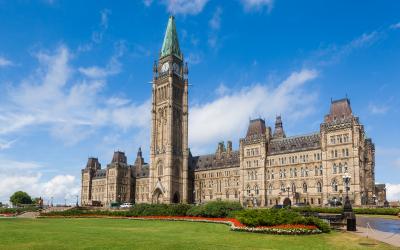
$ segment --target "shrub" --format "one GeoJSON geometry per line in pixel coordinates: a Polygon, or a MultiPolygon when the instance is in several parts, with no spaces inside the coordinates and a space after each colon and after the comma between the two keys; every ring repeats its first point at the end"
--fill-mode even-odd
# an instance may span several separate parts
{"type": "Polygon", "coordinates": [[[119,216],[123,217],[134,216],[134,217],[141,216],[185,216],[187,212],[192,206],[187,204],[169,204],[171,205],[163,204],[137,204],[129,210],[92,210],[84,208],[74,208],[69,210],[63,211],[55,211],[47,213],[41,215],[48,216],[77,216],[94,215],[115,216],[119,216]]]}
{"type": "Polygon", "coordinates": [[[326,232],[330,231],[329,225],[323,221],[315,217],[306,217],[302,216],[297,212],[290,209],[256,209],[252,210],[244,210],[236,213],[236,217],[235,218],[245,225],[252,227],[263,226],[290,225],[297,225],[295,224],[304,225],[314,225],[318,227],[321,231],[326,232]]]}
{"type": "Polygon", "coordinates": [[[190,216],[197,216],[215,218],[223,218],[227,217],[233,212],[242,210],[243,208],[240,203],[236,202],[218,201],[213,201],[204,204],[193,207],[187,211],[187,215],[190,216]]]}
{"type": "MultiPolygon", "coordinates": [[[[386,215],[396,215],[400,212],[400,208],[355,208],[353,209],[356,214],[367,214],[386,215]]],[[[307,213],[307,212],[312,213],[332,213],[339,214],[343,212],[343,208],[341,207],[292,207],[291,209],[295,211],[307,213]]]]}
{"type": "Polygon", "coordinates": [[[16,208],[0,208],[0,214],[18,214],[23,212],[34,211],[38,211],[39,209],[38,207],[34,206],[24,206],[26,207],[16,208]]]}

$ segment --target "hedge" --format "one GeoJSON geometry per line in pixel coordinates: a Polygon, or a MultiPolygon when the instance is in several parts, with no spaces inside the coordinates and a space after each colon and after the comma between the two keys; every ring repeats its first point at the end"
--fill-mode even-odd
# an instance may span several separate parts
{"type": "MultiPolygon", "coordinates": [[[[354,212],[357,214],[367,214],[386,215],[396,215],[400,212],[400,208],[353,208],[354,212]]],[[[343,208],[341,207],[330,208],[328,207],[292,207],[291,209],[298,212],[302,212],[321,213],[332,213],[339,214],[343,212],[343,208]]]]}
{"type": "Polygon", "coordinates": [[[330,228],[329,224],[315,217],[305,217],[301,215],[297,212],[290,209],[253,209],[251,210],[245,210],[235,213],[235,218],[245,225],[251,227],[267,226],[286,225],[314,225],[318,227],[322,232],[329,232],[330,228]]]}
{"type": "Polygon", "coordinates": [[[39,209],[38,207],[34,206],[25,206],[27,207],[15,208],[0,208],[0,214],[18,214],[23,212],[38,211],[39,209]]]}
{"type": "Polygon", "coordinates": [[[93,215],[116,216],[128,217],[143,216],[151,216],[149,215],[158,216],[185,216],[187,211],[192,207],[192,205],[184,204],[173,204],[169,205],[165,204],[138,204],[128,210],[93,210],[82,208],[74,208],[69,210],[63,211],[55,211],[47,213],[43,213],[40,215],[47,216],[78,216],[93,215]]]}
{"type": "Polygon", "coordinates": [[[221,218],[230,217],[231,213],[237,211],[243,210],[243,208],[240,203],[236,202],[218,201],[212,201],[207,203],[196,206],[194,206],[190,209],[188,210],[186,215],[189,216],[203,217],[214,218],[221,218]]]}

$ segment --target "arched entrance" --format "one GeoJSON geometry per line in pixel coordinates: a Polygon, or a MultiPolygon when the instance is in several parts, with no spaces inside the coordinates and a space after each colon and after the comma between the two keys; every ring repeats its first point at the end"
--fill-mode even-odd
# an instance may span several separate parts
{"type": "Polygon", "coordinates": [[[286,197],[288,198],[285,198],[283,202],[283,206],[288,207],[286,206],[290,207],[291,206],[291,202],[290,198],[286,197]]]}
{"type": "Polygon", "coordinates": [[[180,201],[180,197],[178,192],[175,192],[174,196],[173,197],[173,201],[171,202],[175,203],[179,203],[180,201]]]}
{"type": "Polygon", "coordinates": [[[163,197],[163,195],[160,189],[157,188],[154,192],[153,195],[153,203],[159,204],[162,203],[163,197]]]}

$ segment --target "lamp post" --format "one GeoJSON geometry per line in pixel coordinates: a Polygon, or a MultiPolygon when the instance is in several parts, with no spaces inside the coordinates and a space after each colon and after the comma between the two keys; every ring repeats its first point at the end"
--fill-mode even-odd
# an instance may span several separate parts
{"type": "Polygon", "coordinates": [[[347,172],[344,176],[343,174],[343,181],[345,185],[346,195],[345,206],[344,206],[346,210],[346,205],[352,210],[350,201],[348,195],[349,188],[349,184],[351,179],[351,177],[347,172]]]}
{"type": "Polygon", "coordinates": [[[78,201],[78,197],[80,196],[76,195],[76,207],[78,207],[79,206],[78,201]]]}
{"type": "Polygon", "coordinates": [[[51,207],[53,207],[53,195],[51,198],[51,207]]]}
{"type": "Polygon", "coordinates": [[[345,175],[343,175],[343,181],[345,185],[346,195],[346,197],[343,209],[343,215],[344,217],[347,221],[347,231],[356,231],[356,218],[354,213],[352,207],[348,194],[351,177],[348,173],[345,173],[345,175]]]}

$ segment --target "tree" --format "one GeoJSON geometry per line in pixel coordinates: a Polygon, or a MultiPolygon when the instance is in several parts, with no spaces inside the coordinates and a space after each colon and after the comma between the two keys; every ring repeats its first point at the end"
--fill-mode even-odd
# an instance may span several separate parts
{"type": "Polygon", "coordinates": [[[10,201],[14,206],[20,204],[32,204],[32,200],[30,196],[25,192],[21,191],[17,191],[10,197],[10,201]]]}

